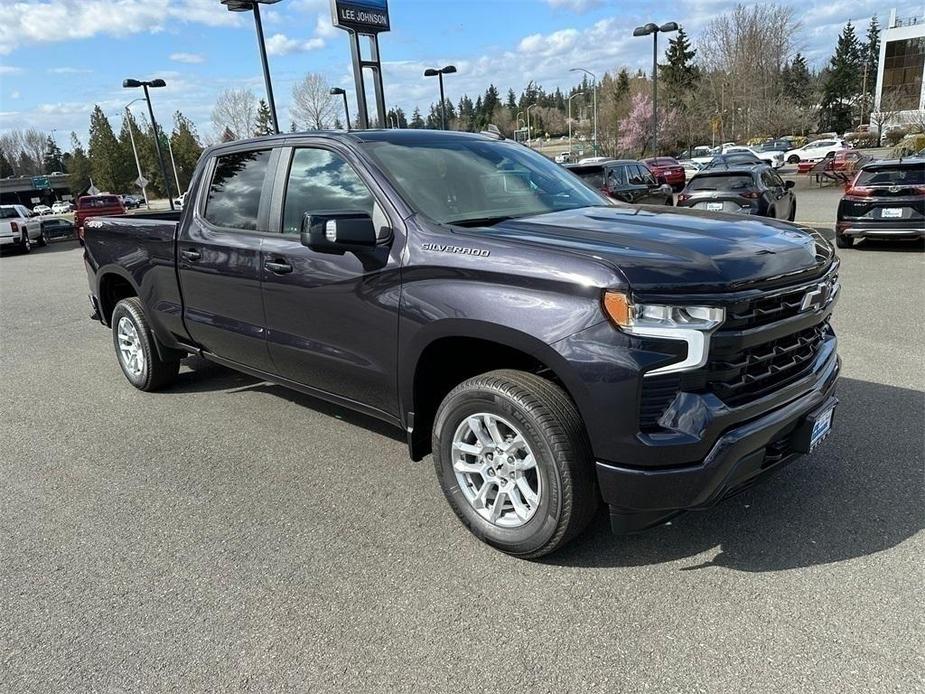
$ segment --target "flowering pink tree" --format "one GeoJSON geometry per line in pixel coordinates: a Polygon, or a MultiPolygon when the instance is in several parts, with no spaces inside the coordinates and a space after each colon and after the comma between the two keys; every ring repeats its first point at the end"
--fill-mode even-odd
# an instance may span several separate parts
{"type": "MultiPolygon", "coordinates": [[[[644,92],[638,92],[632,97],[629,115],[619,121],[619,134],[618,145],[622,151],[636,153],[640,156],[645,156],[651,147],[652,125],[652,101],[650,95],[644,92]]],[[[663,143],[673,138],[678,124],[678,115],[675,109],[666,109],[659,107],[658,112],[659,141],[663,143]]]]}

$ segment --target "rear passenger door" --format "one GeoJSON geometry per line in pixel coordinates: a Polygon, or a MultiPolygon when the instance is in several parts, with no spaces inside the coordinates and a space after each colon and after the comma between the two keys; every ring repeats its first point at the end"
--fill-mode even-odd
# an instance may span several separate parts
{"type": "Polygon", "coordinates": [[[181,227],[178,243],[178,271],[184,306],[184,323],[192,339],[210,354],[263,371],[272,371],[265,337],[266,332],[261,290],[261,244],[266,233],[272,178],[269,174],[278,156],[278,151],[265,147],[223,151],[212,159],[202,179],[192,213],[181,227]]]}

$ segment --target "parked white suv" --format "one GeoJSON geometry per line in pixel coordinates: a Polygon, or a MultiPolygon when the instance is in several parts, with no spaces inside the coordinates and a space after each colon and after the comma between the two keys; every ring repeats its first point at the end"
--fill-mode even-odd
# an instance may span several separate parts
{"type": "Polygon", "coordinates": [[[834,154],[836,152],[848,147],[844,140],[836,138],[812,141],[800,148],[787,151],[784,156],[787,163],[794,164],[800,161],[811,160],[811,161],[820,160],[826,157],[830,152],[834,154]]]}
{"type": "Polygon", "coordinates": [[[17,247],[24,253],[30,252],[34,243],[43,246],[47,245],[47,241],[42,230],[41,221],[33,218],[32,213],[23,205],[1,205],[0,210],[0,248],[17,247]]]}

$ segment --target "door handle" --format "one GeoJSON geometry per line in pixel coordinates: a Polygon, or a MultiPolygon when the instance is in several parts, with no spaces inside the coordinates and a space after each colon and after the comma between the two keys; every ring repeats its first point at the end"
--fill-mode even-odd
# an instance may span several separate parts
{"type": "Polygon", "coordinates": [[[180,254],[182,258],[190,262],[195,262],[201,259],[201,254],[198,250],[192,249],[181,250],[180,254]]]}
{"type": "Polygon", "coordinates": [[[275,274],[286,274],[292,272],[293,269],[291,265],[284,261],[265,261],[265,268],[269,271],[275,274]]]}

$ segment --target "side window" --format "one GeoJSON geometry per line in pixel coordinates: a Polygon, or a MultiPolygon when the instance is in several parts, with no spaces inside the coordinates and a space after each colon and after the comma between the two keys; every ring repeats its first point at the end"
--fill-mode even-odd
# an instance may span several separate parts
{"type": "Polygon", "coordinates": [[[284,211],[283,233],[296,234],[300,232],[302,219],[306,212],[321,211],[368,211],[372,216],[375,201],[367,186],[348,163],[336,153],[324,149],[302,148],[294,152],[285,198],[284,211]]]}
{"type": "Polygon", "coordinates": [[[768,171],[764,171],[761,175],[761,180],[765,187],[772,189],[778,187],[773,175],[768,171]]]}
{"type": "Polygon", "coordinates": [[[636,165],[639,171],[640,179],[644,185],[656,185],[657,182],[654,176],[648,168],[643,165],[636,165]]]}
{"type": "Polygon", "coordinates": [[[628,183],[631,185],[642,185],[642,180],[641,173],[639,167],[635,165],[629,165],[626,167],[628,178],[628,183]]]}
{"type": "Polygon", "coordinates": [[[625,173],[624,167],[620,166],[618,166],[607,169],[607,184],[609,188],[614,189],[620,188],[626,184],[625,173]]]}
{"type": "Polygon", "coordinates": [[[262,189],[268,166],[271,150],[240,152],[222,156],[217,159],[210,187],[204,215],[205,219],[213,225],[226,228],[250,231],[256,231],[258,226],[258,215],[262,189]]]}

